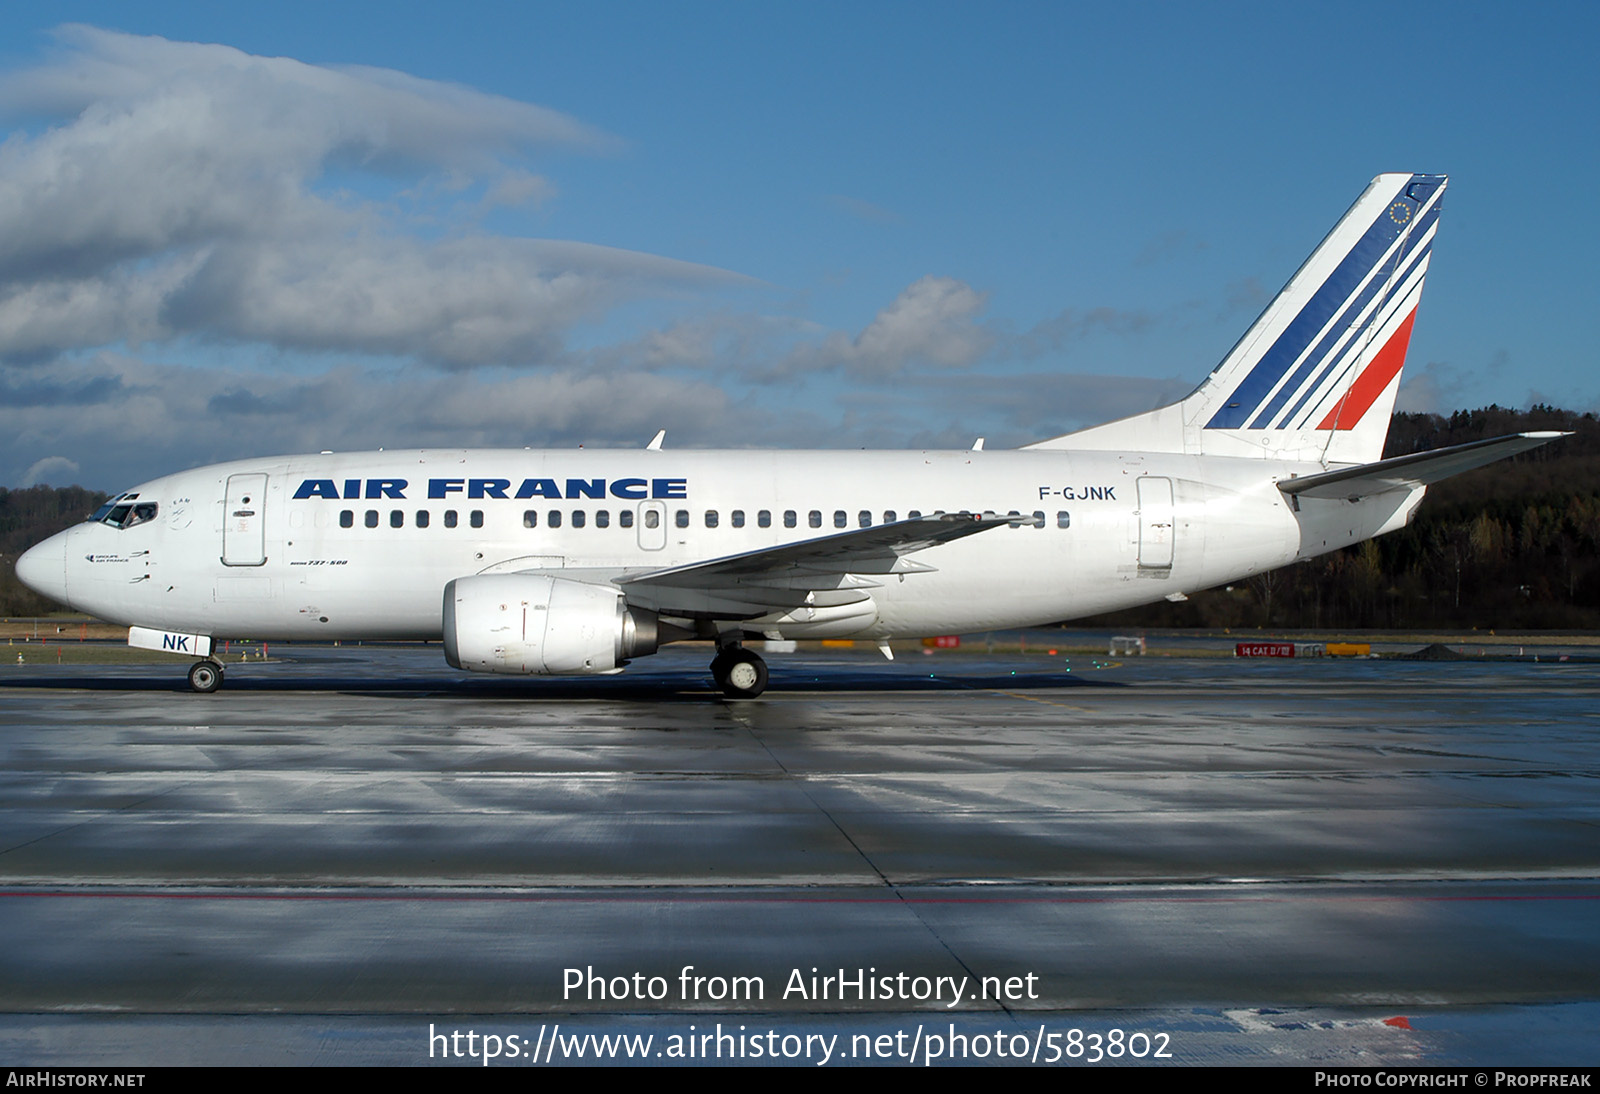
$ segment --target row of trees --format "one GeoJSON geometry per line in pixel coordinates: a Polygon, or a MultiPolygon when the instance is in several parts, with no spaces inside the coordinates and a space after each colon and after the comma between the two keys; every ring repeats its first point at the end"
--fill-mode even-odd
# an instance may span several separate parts
{"type": "MultiPolygon", "coordinates": [[[[1165,603],[1088,621],[1089,625],[1308,628],[1481,628],[1600,629],[1600,422],[1593,413],[1581,414],[1545,406],[1518,411],[1493,406],[1449,415],[1400,414],[1392,422],[1385,455],[1419,452],[1520,431],[1561,430],[1573,436],[1431,487],[1413,525],[1385,537],[1257,577],[1232,588],[1198,593],[1180,605],[1165,603]]],[[[38,487],[0,492],[0,616],[46,614],[56,606],[22,587],[14,575],[14,558],[29,546],[83,518],[107,497],[80,487],[38,487]]]]}

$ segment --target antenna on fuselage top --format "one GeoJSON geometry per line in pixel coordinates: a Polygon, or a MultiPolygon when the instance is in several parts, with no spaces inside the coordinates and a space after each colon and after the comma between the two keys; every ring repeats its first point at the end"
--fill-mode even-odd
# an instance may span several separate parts
{"type": "Polygon", "coordinates": [[[646,446],[647,450],[659,451],[662,447],[666,433],[665,428],[657,431],[653,438],[646,446]]]}

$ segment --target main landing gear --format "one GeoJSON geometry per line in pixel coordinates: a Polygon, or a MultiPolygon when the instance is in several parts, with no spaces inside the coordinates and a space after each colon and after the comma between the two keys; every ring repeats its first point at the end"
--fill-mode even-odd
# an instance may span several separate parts
{"type": "Polygon", "coordinates": [[[766,689],[768,682],[768,669],[763,659],[752,651],[734,645],[721,648],[709,667],[717,685],[729,699],[751,699],[757,697],[766,689]]]}
{"type": "Polygon", "coordinates": [[[188,675],[188,682],[193,691],[204,694],[216,691],[222,685],[224,674],[223,665],[213,660],[202,660],[191,666],[188,675]]]}

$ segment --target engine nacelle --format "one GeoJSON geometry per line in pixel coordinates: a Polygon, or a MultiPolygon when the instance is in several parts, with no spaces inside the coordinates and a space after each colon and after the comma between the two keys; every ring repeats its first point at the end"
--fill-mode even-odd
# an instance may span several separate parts
{"type": "Polygon", "coordinates": [[[655,653],[660,643],[656,612],[629,607],[617,588],[534,574],[493,574],[459,578],[445,585],[443,605],[443,634],[446,659],[452,667],[474,671],[514,674],[585,674],[613,672],[629,658],[655,653]]]}

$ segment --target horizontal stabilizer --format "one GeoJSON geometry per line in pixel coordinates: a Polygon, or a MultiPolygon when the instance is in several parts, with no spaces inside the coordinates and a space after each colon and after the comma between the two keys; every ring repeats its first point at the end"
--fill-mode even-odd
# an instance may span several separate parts
{"type": "Polygon", "coordinates": [[[1400,456],[1379,461],[1281,481],[1276,485],[1286,494],[1314,498],[1351,499],[1393,491],[1425,486],[1539,446],[1569,434],[1561,431],[1523,433],[1471,442],[1442,449],[1400,456]]]}

